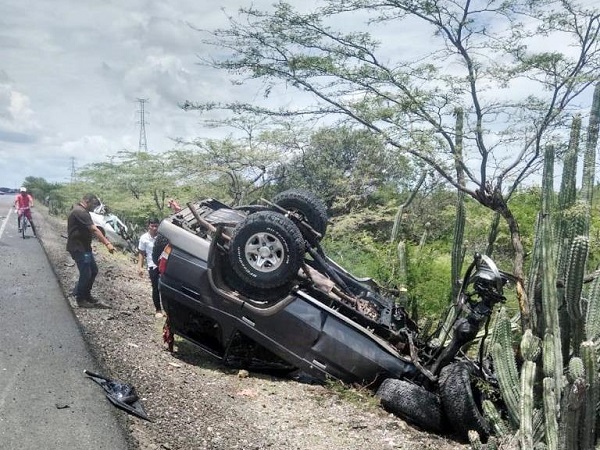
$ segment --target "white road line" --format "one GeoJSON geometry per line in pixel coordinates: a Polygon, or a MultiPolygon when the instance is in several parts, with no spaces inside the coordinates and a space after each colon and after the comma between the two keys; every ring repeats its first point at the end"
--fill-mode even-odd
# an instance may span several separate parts
{"type": "Polygon", "coordinates": [[[10,218],[12,211],[13,207],[9,207],[8,213],[0,228],[0,239],[1,239],[5,228],[10,218]]]}

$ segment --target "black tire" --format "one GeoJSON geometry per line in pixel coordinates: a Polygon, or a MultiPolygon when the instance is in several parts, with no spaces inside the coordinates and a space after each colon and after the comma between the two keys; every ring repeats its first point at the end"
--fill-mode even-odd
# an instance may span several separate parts
{"type": "Polygon", "coordinates": [[[284,209],[300,214],[305,221],[317,232],[323,237],[326,233],[328,218],[326,205],[322,200],[310,192],[299,189],[291,189],[280,193],[273,197],[272,202],[284,209]]]}
{"type": "Polygon", "coordinates": [[[154,244],[152,254],[152,259],[155,265],[158,266],[158,260],[164,249],[169,242],[167,238],[160,234],[157,234],[154,244]]]}
{"type": "MultiPolygon", "coordinates": [[[[237,273],[231,270],[229,264],[223,264],[221,271],[222,279],[229,289],[236,291],[243,296],[256,303],[266,306],[273,304],[289,295],[294,284],[291,282],[275,288],[267,289],[263,289],[250,285],[242,280],[237,273]]],[[[225,258],[223,262],[227,262],[225,258]]]]}
{"type": "Polygon", "coordinates": [[[399,416],[405,420],[418,426],[426,430],[441,434],[445,431],[444,420],[441,403],[439,397],[435,394],[418,385],[397,379],[387,378],[379,387],[376,394],[385,409],[399,416]]]}
{"type": "Polygon", "coordinates": [[[252,214],[234,229],[229,247],[228,255],[231,266],[242,281],[252,286],[265,289],[275,288],[289,283],[297,274],[303,261],[305,250],[304,240],[300,231],[292,221],[279,213],[271,211],[265,211],[252,214]]]}
{"type": "Polygon", "coordinates": [[[476,430],[484,441],[490,435],[491,429],[490,425],[481,412],[481,402],[477,390],[473,388],[472,366],[463,362],[457,362],[449,365],[443,368],[440,375],[439,386],[441,400],[445,414],[454,431],[463,439],[468,439],[468,430],[476,430]]]}
{"type": "Polygon", "coordinates": [[[234,210],[238,211],[242,211],[246,213],[246,214],[250,214],[262,211],[269,210],[270,208],[264,205],[240,205],[242,206],[237,206],[233,208],[234,210]]]}

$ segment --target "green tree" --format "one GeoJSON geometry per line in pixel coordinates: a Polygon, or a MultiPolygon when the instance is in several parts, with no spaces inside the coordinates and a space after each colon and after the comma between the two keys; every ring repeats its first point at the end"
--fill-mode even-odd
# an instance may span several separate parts
{"type": "Polygon", "coordinates": [[[280,184],[281,190],[290,187],[302,187],[318,192],[321,198],[331,205],[336,201],[338,213],[344,213],[355,207],[359,207],[367,203],[370,196],[388,184],[405,187],[410,181],[414,181],[409,164],[404,158],[388,151],[379,139],[377,135],[365,130],[360,131],[347,127],[331,128],[326,126],[309,135],[307,143],[294,152],[289,162],[284,163],[280,168],[282,174],[280,184]]]}
{"type": "MultiPolygon", "coordinates": [[[[103,200],[121,198],[120,193],[126,192],[130,199],[149,201],[155,211],[163,212],[166,207],[166,198],[175,192],[176,180],[171,174],[167,166],[165,156],[161,154],[153,154],[145,152],[120,151],[108,162],[94,163],[82,168],[78,175],[79,182],[91,183],[98,194],[103,200]]],[[[125,197],[122,201],[128,201],[125,197]]]]}
{"type": "Polygon", "coordinates": [[[27,176],[23,184],[34,197],[38,202],[48,203],[51,200],[56,198],[56,194],[60,187],[60,183],[51,183],[41,177],[27,176]]]}
{"type": "Polygon", "coordinates": [[[273,149],[268,139],[235,139],[231,137],[223,140],[204,140],[200,139],[190,142],[186,142],[184,148],[171,151],[168,155],[171,169],[180,183],[194,186],[195,192],[224,199],[228,196],[234,205],[250,202],[270,183],[277,177],[276,172],[283,154],[276,149],[273,149]]]}
{"type": "Polygon", "coordinates": [[[308,106],[271,108],[263,104],[225,104],[185,102],[184,108],[204,111],[215,109],[242,111],[274,117],[289,116],[338,117],[379,135],[385,144],[430,166],[452,185],[502,217],[507,222],[514,251],[513,271],[520,281],[523,326],[528,326],[529,314],[523,287],[523,248],[519,226],[508,203],[509,198],[522,181],[539,168],[544,146],[552,142],[563,128],[566,116],[577,106],[576,101],[596,79],[600,70],[599,11],[568,0],[559,2],[519,0],[481,2],[436,0],[328,0],[324,6],[311,13],[299,13],[286,3],[277,3],[272,12],[263,12],[251,7],[239,10],[239,17],[230,17],[229,28],[213,31],[206,41],[219,47],[220,58],[203,60],[209,66],[230,71],[237,83],[260,79],[266,97],[280,86],[311,94],[314,101],[308,106]],[[428,51],[419,54],[412,47],[409,57],[393,59],[381,53],[381,45],[367,32],[337,30],[328,24],[347,24],[364,17],[377,31],[383,29],[401,38],[408,25],[424,34],[410,37],[417,44],[429,42],[428,51]],[[459,106],[465,112],[462,152],[456,150],[453,111],[459,106]],[[465,184],[457,179],[457,165],[464,169],[465,184]]]}

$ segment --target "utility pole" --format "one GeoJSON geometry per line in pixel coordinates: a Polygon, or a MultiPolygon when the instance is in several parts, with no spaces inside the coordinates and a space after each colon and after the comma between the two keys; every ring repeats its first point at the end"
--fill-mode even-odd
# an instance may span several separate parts
{"type": "Polygon", "coordinates": [[[138,152],[147,152],[146,130],[145,129],[145,104],[149,99],[139,98],[136,100],[140,103],[140,108],[138,112],[140,113],[140,120],[139,122],[140,126],[140,130],[139,143],[138,152]]]}
{"type": "Polygon", "coordinates": [[[70,158],[71,179],[71,183],[73,183],[74,182],[76,177],[75,158],[73,157],[70,158]]]}

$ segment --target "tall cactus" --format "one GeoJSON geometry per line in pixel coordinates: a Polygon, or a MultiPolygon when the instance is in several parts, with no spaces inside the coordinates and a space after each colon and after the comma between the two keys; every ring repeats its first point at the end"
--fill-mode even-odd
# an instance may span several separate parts
{"type": "MultiPolygon", "coordinates": [[[[561,334],[562,332],[559,320],[559,297],[556,287],[557,276],[556,271],[556,260],[554,254],[553,236],[551,219],[549,215],[544,215],[542,219],[541,234],[542,232],[542,244],[541,255],[542,257],[541,268],[544,275],[542,281],[542,296],[544,300],[542,305],[545,327],[545,349],[551,349],[553,354],[552,365],[544,367],[546,375],[554,379],[555,389],[558,394],[562,388],[563,354],[561,334]]],[[[558,395],[557,401],[560,401],[560,396],[558,395]]]]}
{"type": "Polygon", "coordinates": [[[540,352],[539,338],[533,335],[531,330],[526,330],[521,341],[521,354],[524,360],[521,370],[520,412],[520,440],[521,448],[525,449],[534,447],[533,419],[534,405],[534,383],[537,365],[536,362],[540,352]]]}
{"type": "Polygon", "coordinates": [[[564,158],[561,185],[558,198],[558,213],[556,217],[558,252],[558,269],[559,273],[564,273],[566,261],[568,254],[563,252],[564,244],[568,242],[570,237],[570,225],[565,213],[573,207],[576,201],[576,182],[580,132],[581,126],[581,117],[577,114],[573,120],[568,150],[564,158]]]}
{"type": "Polygon", "coordinates": [[[551,378],[547,377],[543,379],[543,399],[545,427],[545,439],[548,450],[558,450],[559,446],[558,410],[556,398],[556,392],[554,380],[551,378]]]}
{"type": "Polygon", "coordinates": [[[543,218],[548,216],[553,209],[554,201],[554,192],[553,188],[554,178],[554,172],[555,150],[554,146],[547,146],[544,155],[544,160],[541,197],[541,209],[537,217],[535,227],[535,234],[528,280],[526,287],[527,291],[527,295],[530,302],[531,320],[534,333],[541,334],[545,327],[543,314],[539,314],[542,310],[542,301],[541,282],[543,233],[542,232],[543,218]]]}
{"type": "Polygon", "coordinates": [[[600,277],[597,277],[593,282],[589,288],[587,297],[588,299],[588,303],[586,312],[585,327],[585,335],[587,340],[594,341],[598,340],[600,337],[600,277]]]}
{"type": "Polygon", "coordinates": [[[584,157],[583,171],[582,188],[582,199],[591,206],[592,202],[594,183],[594,177],[596,158],[596,148],[598,140],[600,113],[600,84],[597,84],[594,91],[593,100],[588,127],[585,152],[584,157]]]}
{"type": "Polygon", "coordinates": [[[460,289],[460,274],[462,270],[462,266],[464,257],[464,250],[463,246],[464,238],[464,229],[466,220],[465,203],[465,194],[463,191],[459,191],[457,195],[456,204],[456,214],[453,243],[451,253],[452,260],[451,265],[452,299],[455,299],[460,289]]]}
{"type": "Polygon", "coordinates": [[[569,257],[567,264],[567,273],[565,281],[565,299],[570,321],[571,338],[570,347],[578,353],[579,347],[584,338],[584,313],[582,303],[582,295],[583,281],[587,259],[588,251],[588,240],[587,236],[576,236],[573,240],[569,257]]]}
{"type": "MultiPolygon", "coordinates": [[[[592,195],[594,184],[595,147],[598,141],[598,129],[600,114],[600,82],[596,87],[590,120],[584,165],[582,189],[578,198],[575,183],[581,120],[580,116],[574,117],[568,151],[565,158],[557,212],[554,208],[551,169],[554,162],[551,147],[546,148],[541,210],[536,225],[536,232],[528,285],[528,295],[536,299],[535,308],[542,315],[534,323],[533,335],[542,336],[542,377],[536,377],[536,361],[533,357],[532,348],[538,348],[534,344],[529,330],[525,330],[521,344],[523,361],[520,374],[516,373],[515,355],[506,349],[507,319],[500,314],[492,336],[497,338],[491,349],[500,388],[514,432],[517,428],[521,448],[538,448],[542,446],[550,450],[587,450],[600,448],[598,440],[600,421],[599,411],[600,397],[599,351],[600,335],[600,277],[596,278],[588,288],[584,288],[585,277],[589,247],[589,230],[592,195]],[[536,434],[535,423],[540,414],[533,408],[543,404],[543,435],[536,434]],[[515,418],[515,403],[520,406],[519,414],[515,418]],[[539,380],[542,386],[535,386],[539,380]],[[515,386],[521,386],[517,393],[515,386]],[[568,369],[563,366],[568,361],[568,369]]],[[[485,409],[491,417],[498,417],[488,404],[485,409]]],[[[497,431],[506,434],[498,420],[497,431]]]]}
{"type": "Polygon", "coordinates": [[[581,344],[581,357],[585,371],[585,379],[587,390],[587,395],[585,396],[582,411],[583,419],[580,423],[580,445],[582,449],[593,449],[595,445],[596,432],[597,426],[597,408],[599,396],[598,367],[594,341],[586,341],[581,344]]]}
{"type": "Polygon", "coordinates": [[[400,240],[397,245],[398,273],[397,272],[398,288],[397,305],[406,308],[410,313],[414,321],[418,320],[418,311],[416,302],[411,300],[408,294],[408,258],[406,248],[406,244],[404,240],[400,240]]]}
{"type": "Polygon", "coordinates": [[[414,188],[411,192],[408,198],[399,208],[396,214],[390,238],[390,244],[401,238],[402,221],[404,214],[404,212],[410,205],[415,198],[418,192],[425,181],[427,176],[429,173],[423,170],[414,188]]]}
{"type": "MultiPolygon", "coordinates": [[[[466,220],[465,199],[465,192],[459,189],[457,193],[456,204],[456,214],[451,253],[451,284],[450,301],[455,302],[461,287],[460,275],[464,258],[464,229],[466,220]]],[[[455,108],[456,121],[455,130],[454,156],[455,168],[458,182],[460,186],[465,186],[465,172],[462,164],[464,113],[463,108],[455,108]]],[[[452,308],[441,326],[438,337],[443,342],[452,333],[452,326],[457,316],[457,312],[456,308],[452,308]]]]}
{"type": "MultiPolygon", "coordinates": [[[[465,192],[458,189],[456,203],[456,216],[455,220],[453,244],[451,252],[452,257],[451,266],[452,299],[455,299],[460,289],[460,275],[462,267],[464,254],[463,244],[464,240],[464,230],[466,218],[465,205],[465,192]]],[[[455,130],[456,130],[454,151],[455,159],[455,168],[457,175],[457,180],[461,187],[466,185],[464,169],[461,163],[463,160],[462,154],[463,150],[463,140],[464,112],[462,108],[455,108],[456,121],[455,130]]]]}
{"type": "Polygon", "coordinates": [[[502,396],[511,422],[514,427],[518,427],[520,423],[520,406],[519,376],[512,343],[512,334],[510,321],[507,316],[505,307],[500,309],[497,316],[492,338],[494,342],[491,348],[491,352],[495,365],[495,369],[502,396]]]}
{"type": "MultiPolygon", "coordinates": [[[[570,214],[574,213],[577,198],[576,185],[577,167],[579,152],[579,145],[581,126],[581,115],[575,115],[573,120],[567,153],[564,158],[561,185],[558,197],[557,213],[555,217],[557,250],[557,271],[563,282],[569,255],[569,247],[572,237],[577,234],[576,230],[572,225],[570,214]]],[[[567,313],[564,296],[564,290],[559,286],[557,293],[559,297],[559,306],[561,313],[559,317],[562,332],[563,359],[568,359],[570,342],[569,338],[571,322],[567,313]]]]}
{"type": "Polygon", "coordinates": [[[584,368],[582,360],[577,357],[570,359],[567,373],[568,383],[565,388],[560,407],[562,416],[560,425],[559,436],[560,449],[571,449],[575,450],[579,448],[579,429],[580,419],[583,401],[586,393],[586,386],[584,378],[584,368]]]}

